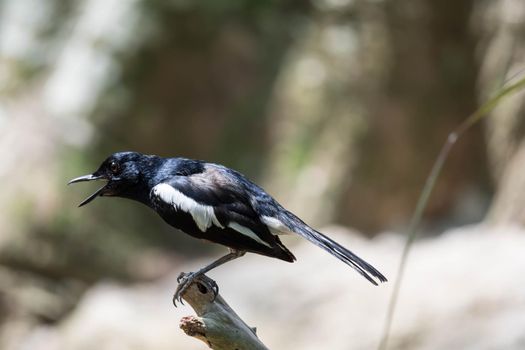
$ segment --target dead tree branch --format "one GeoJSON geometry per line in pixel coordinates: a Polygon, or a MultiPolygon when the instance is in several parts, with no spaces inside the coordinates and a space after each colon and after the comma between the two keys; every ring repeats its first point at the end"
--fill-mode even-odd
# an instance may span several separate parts
{"type": "Polygon", "coordinates": [[[210,286],[213,281],[206,276],[202,276],[192,283],[182,296],[185,301],[193,308],[198,316],[186,316],[181,319],[180,328],[188,335],[199,339],[207,344],[211,349],[220,350],[268,350],[268,348],[260,341],[256,335],[255,329],[248,326],[231,308],[219,294],[214,300],[210,286]]]}

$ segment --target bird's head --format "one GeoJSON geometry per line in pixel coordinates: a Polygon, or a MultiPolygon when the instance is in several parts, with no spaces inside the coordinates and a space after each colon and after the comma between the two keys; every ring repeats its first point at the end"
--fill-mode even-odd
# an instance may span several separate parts
{"type": "Polygon", "coordinates": [[[144,170],[152,164],[154,156],[149,156],[134,152],[121,152],[113,154],[106,159],[94,173],[72,179],[68,184],[78,183],[79,182],[101,180],[107,183],[90,196],[80,203],[79,207],[87,204],[99,196],[115,196],[136,199],[141,196],[140,190],[143,185],[143,180],[144,170]]]}

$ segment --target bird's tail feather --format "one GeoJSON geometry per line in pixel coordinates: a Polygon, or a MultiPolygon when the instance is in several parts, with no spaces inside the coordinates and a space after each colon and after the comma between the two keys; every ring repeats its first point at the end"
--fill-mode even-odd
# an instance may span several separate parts
{"type": "Polygon", "coordinates": [[[353,253],[330,238],[313,229],[296,217],[294,216],[288,220],[287,220],[294,232],[300,235],[319,247],[323,249],[340,260],[353,268],[374,285],[378,285],[376,279],[382,282],[386,282],[387,280],[380,272],[371,265],[353,253]]]}

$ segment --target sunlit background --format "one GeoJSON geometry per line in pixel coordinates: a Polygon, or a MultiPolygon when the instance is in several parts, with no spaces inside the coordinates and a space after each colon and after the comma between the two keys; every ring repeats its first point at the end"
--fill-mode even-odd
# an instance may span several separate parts
{"type": "MultiPolygon", "coordinates": [[[[90,184],[66,187],[68,179],[93,172],[107,155],[120,150],[203,159],[227,165],[247,175],[300,217],[363,256],[394,281],[407,225],[422,186],[447,135],[494,92],[525,69],[525,3],[521,0],[317,0],[313,1],[191,0],[2,0],[0,10],[0,349],[56,350],[61,349],[205,349],[206,345],[184,335],[177,326],[180,318],[193,312],[190,308],[172,308],[171,297],[179,272],[193,270],[225,253],[225,248],[199,242],[171,228],[145,207],[127,200],[102,198],[79,210],[76,205],[97,188],[90,184]]],[[[391,338],[390,349],[525,349],[525,231],[525,197],[524,94],[519,94],[499,105],[485,121],[468,132],[456,145],[426,209],[420,237],[409,263],[391,338]]],[[[271,349],[371,349],[378,345],[392,283],[374,288],[340,262],[298,238],[284,240],[299,257],[294,265],[263,257],[247,256],[210,273],[221,287],[221,293],[271,349]]]]}

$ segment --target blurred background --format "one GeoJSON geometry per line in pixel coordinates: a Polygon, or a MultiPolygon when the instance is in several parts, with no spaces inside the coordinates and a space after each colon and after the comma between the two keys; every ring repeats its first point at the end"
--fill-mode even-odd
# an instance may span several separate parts
{"type": "MultiPolygon", "coordinates": [[[[178,319],[191,310],[179,311],[170,306],[175,275],[224,254],[224,248],[200,243],[165,225],[152,211],[130,201],[101,199],[79,210],[76,205],[95,189],[91,184],[66,187],[68,179],[93,172],[107,155],[124,149],[165,156],[183,156],[221,163],[245,173],[305,221],[332,234],[372,261],[393,282],[407,224],[424,181],[447,135],[495,91],[525,68],[525,3],[521,0],[461,0],[457,1],[409,0],[316,0],[312,1],[190,0],[2,0],[0,8],[0,349],[93,349],[167,349],[183,345],[188,349],[205,347],[177,330],[178,319]],[[113,308],[128,298],[130,307],[113,308]],[[143,307],[137,314],[125,313],[143,307]]],[[[453,150],[424,215],[422,259],[428,259],[428,269],[406,276],[415,285],[406,292],[423,298],[429,289],[429,270],[449,278],[450,265],[438,263],[443,256],[463,257],[488,280],[470,282],[472,293],[451,312],[460,325],[477,316],[498,324],[452,333],[464,343],[442,343],[434,339],[447,333],[439,322],[424,325],[415,321],[396,331],[391,348],[525,348],[525,319],[503,318],[501,304],[525,310],[525,296],[515,281],[504,276],[525,263],[521,252],[510,249],[523,243],[525,194],[524,97],[523,92],[499,105],[489,118],[463,136],[453,150]],[[512,295],[477,297],[485,285],[499,286],[512,295]],[[500,330],[489,345],[477,332],[487,328],[500,330]],[[481,262],[488,256],[494,268],[485,274],[481,262]],[[510,335],[508,325],[520,328],[510,335]]],[[[294,268],[255,256],[233,263],[214,275],[234,308],[240,307],[273,348],[369,349],[378,342],[390,286],[373,292],[343,266],[332,276],[332,258],[296,240],[289,240],[292,250],[308,249],[294,268]],[[341,319],[362,337],[349,341],[350,333],[327,334],[304,313],[313,306],[318,317],[345,307],[356,308],[356,300],[326,300],[325,284],[341,283],[341,274],[349,274],[345,291],[362,288],[361,298],[370,298],[361,318],[341,319]],[[272,329],[269,312],[286,309],[294,299],[296,308],[281,316],[294,329],[295,338],[272,329]],[[276,291],[293,276],[300,277],[275,302],[257,290],[276,291]],[[326,276],[306,297],[300,286],[311,286],[311,269],[326,276]],[[258,290],[233,278],[233,272],[258,285],[258,290]]],[[[441,297],[449,303],[466,278],[477,278],[461,260],[451,262],[456,274],[441,297]]],[[[436,314],[424,315],[423,319],[450,320],[449,308],[436,306],[436,314]]],[[[402,315],[418,312],[409,303],[402,315]]],[[[421,269],[425,262],[414,259],[410,262],[421,269]]]]}

